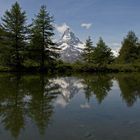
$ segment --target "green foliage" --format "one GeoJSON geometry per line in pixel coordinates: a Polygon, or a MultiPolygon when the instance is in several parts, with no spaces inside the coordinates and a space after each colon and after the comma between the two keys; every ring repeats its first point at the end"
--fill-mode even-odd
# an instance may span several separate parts
{"type": "Polygon", "coordinates": [[[11,9],[6,11],[2,18],[0,26],[0,71],[9,71],[17,69],[17,71],[21,70],[25,70],[27,67],[27,70],[32,69],[44,71],[45,69],[49,72],[61,72],[59,73],[68,72],[86,72],[109,71],[140,71],[140,43],[138,38],[134,32],[130,31],[123,41],[119,56],[113,64],[114,58],[113,54],[110,49],[105,43],[101,37],[98,42],[96,47],[93,46],[93,43],[90,37],[86,40],[85,48],[82,55],[84,62],[84,64],[82,60],[73,64],[66,63],[62,62],[58,59],[59,57],[59,50],[56,45],[53,41],[54,31],[53,22],[54,22],[53,18],[47,10],[45,5],[41,6],[39,13],[34,18],[29,28],[26,23],[26,13],[21,8],[17,1],[16,3],[12,5],[11,9]]]}
{"type": "Polygon", "coordinates": [[[118,81],[119,86],[121,91],[121,96],[125,102],[126,102],[129,107],[133,106],[134,102],[135,104],[138,98],[139,100],[140,94],[140,74],[136,73],[127,74],[121,73],[123,74],[118,74],[116,77],[118,81]]]}
{"type": "Polygon", "coordinates": [[[119,53],[118,62],[121,63],[125,63],[125,64],[134,62],[135,60],[139,58],[140,50],[140,46],[138,42],[138,39],[134,32],[130,31],[126,37],[127,38],[123,38],[125,39],[123,40],[121,49],[119,53]]]}
{"type": "Polygon", "coordinates": [[[5,65],[5,62],[7,64],[10,59],[10,51],[9,46],[10,42],[6,36],[7,36],[10,34],[6,32],[5,33],[4,28],[3,30],[1,26],[0,28],[0,63],[3,65],[5,65]]]}
{"type": "Polygon", "coordinates": [[[41,6],[41,8],[38,14],[33,20],[32,26],[31,29],[31,40],[30,49],[30,54],[29,58],[33,59],[38,62],[40,63],[40,68],[43,69],[44,69],[45,61],[48,61],[45,63],[49,65],[52,61],[56,61],[57,57],[58,59],[57,47],[56,49],[55,44],[52,40],[52,38],[54,34],[53,32],[54,28],[52,22],[53,24],[53,18],[47,11],[45,6],[41,6]]]}
{"type": "Polygon", "coordinates": [[[115,72],[131,72],[140,71],[140,66],[139,65],[131,64],[111,64],[113,65],[108,65],[107,67],[108,71],[115,72]]]}
{"type": "Polygon", "coordinates": [[[93,61],[95,65],[96,63],[99,67],[103,67],[107,65],[108,64],[112,63],[114,59],[113,54],[111,51],[111,50],[105,43],[102,38],[100,38],[97,44],[97,46],[94,50],[93,61]]]}
{"type": "Polygon", "coordinates": [[[104,75],[100,74],[95,74],[97,75],[86,75],[83,77],[82,75],[83,79],[84,77],[83,84],[86,85],[84,89],[85,89],[85,97],[87,98],[88,102],[92,96],[95,95],[99,103],[103,103],[102,102],[104,99],[108,94],[111,89],[112,85],[112,80],[111,82],[112,77],[110,75],[102,74],[104,75]]]}
{"type": "Polygon", "coordinates": [[[39,75],[21,76],[20,74],[12,75],[9,74],[4,76],[0,74],[0,93],[1,91],[0,98],[1,105],[0,107],[0,111],[1,123],[5,129],[5,130],[9,131],[14,138],[15,139],[19,139],[20,134],[23,129],[25,128],[26,122],[26,117],[28,117],[35,123],[38,128],[40,133],[43,134],[45,133],[45,130],[49,124],[53,113],[54,107],[53,103],[57,96],[60,92],[59,91],[60,86],[57,84],[53,83],[53,80],[48,79],[48,75],[46,78],[44,75],[39,75]]]}
{"type": "Polygon", "coordinates": [[[73,65],[69,63],[65,63],[61,61],[60,62],[59,60],[55,66],[55,71],[56,71],[61,74],[68,74],[74,71],[74,69],[73,65]]]}
{"type": "Polygon", "coordinates": [[[93,54],[94,50],[93,43],[90,37],[86,40],[85,47],[86,48],[82,51],[84,52],[82,56],[83,56],[83,58],[84,62],[91,63],[93,62],[93,54]]]}
{"type": "Polygon", "coordinates": [[[5,62],[5,64],[14,66],[19,67],[20,67],[22,63],[24,58],[23,53],[25,45],[26,34],[27,32],[26,19],[26,15],[24,11],[22,11],[20,5],[16,2],[9,11],[7,10],[2,18],[2,22],[1,27],[2,32],[0,32],[1,39],[3,40],[3,44],[1,46],[1,50],[0,55],[1,59],[5,62]]]}
{"type": "Polygon", "coordinates": [[[39,64],[35,61],[31,59],[26,59],[28,60],[24,61],[24,65],[26,68],[35,67],[39,67],[39,64]]]}
{"type": "Polygon", "coordinates": [[[0,65],[0,72],[7,72],[11,71],[11,68],[6,66],[0,65]]]}
{"type": "Polygon", "coordinates": [[[94,49],[93,44],[90,38],[87,40],[86,41],[86,48],[84,50],[83,56],[84,60],[86,63],[86,65],[84,69],[87,69],[84,71],[88,71],[90,70],[95,71],[99,69],[98,67],[102,68],[107,67],[105,66],[112,63],[114,59],[113,54],[111,51],[111,50],[105,43],[102,38],[100,38],[98,44],[97,42],[97,47],[95,47],[94,49]]]}

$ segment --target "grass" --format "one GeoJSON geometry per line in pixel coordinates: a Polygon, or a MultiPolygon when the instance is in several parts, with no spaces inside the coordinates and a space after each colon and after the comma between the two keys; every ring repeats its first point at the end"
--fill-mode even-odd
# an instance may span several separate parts
{"type": "MultiPolygon", "coordinates": [[[[51,73],[63,73],[63,74],[67,73],[84,72],[140,72],[140,65],[139,63],[129,64],[112,64],[108,65],[100,66],[93,64],[77,63],[69,64],[71,63],[57,63],[59,64],[52,65],[48,67],[45,67],[45,71],[51,73]]],[[[27,64],[29,65],[25,65],[19,70],[21,71],[28,72],[39,72],[39,66],[35,65],[33,65],[27,64]]],[[[20,71],[18,70],[17,70],[7,66],[4,66],[0,65],[0,72],[9,72],[20,71]]]]}

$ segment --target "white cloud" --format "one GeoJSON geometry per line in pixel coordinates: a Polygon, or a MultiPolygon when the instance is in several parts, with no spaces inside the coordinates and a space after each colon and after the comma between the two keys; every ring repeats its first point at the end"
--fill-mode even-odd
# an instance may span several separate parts
{"type": "Polygon", "coordinates": [[[113,42],[109,44],[110,48],[111,46],[112,52],[116,58],[119,54],[120,48],[121,48],[121,44],[116,42],[113,42]]]}
{"type": "Polygon", "coordinates": [[[93,23],[82,23],[81,26],[82,27],[86,29],[87,29],[91,28],[92,24],[93,23]]]}
{"type": "Polygon", "coordinates": [[[63,25],[58,25],[56,24],[55,26],[56,30],[60,33],[64,33],[64,31],[68,28],[70,27],[65,23],[61,24],[63,25]]]}
{"type": "Polygon", "coordinates": [[[83,104],[82,105],[81,103],[80,108],[85,109],[90,109],[90,105],[87,103],[83,104]]]}

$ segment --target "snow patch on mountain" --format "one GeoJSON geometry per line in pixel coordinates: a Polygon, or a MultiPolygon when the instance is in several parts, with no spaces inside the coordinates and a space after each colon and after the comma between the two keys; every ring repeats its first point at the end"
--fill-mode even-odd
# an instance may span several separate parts
{"type": "Polygon", "coordinates": [[[76,94],[80,94],[83,93],[84,86],[83,83],[83,79],[79,79],[74,77],[63,77],[65,78],[60,78],[54,79],[51,81],[55,84],[60,85],[60,88],[58,89],[61,94],[58,95],[56,102],[56,104],[61,106],[64,107],[68,105],[71,100],[76,94]]]}
{"type": "MultiPolygon", "coordinates": [[[[81,41],[80,40],[70,29],[71,28],[67,27],[62,36],[60,40],[58,41],[57,46],[60,50],[59,52],[60,54],[60,59],[66,62],[70,62],[70,63],[74,62],[78,60],[81,60],[81,54],[82,54],[85,47],[85,43],[84,43],[81,41]]],[[[117,48],[115,43],[115,47],[113,43],[113,46],[111,50],[114,56],[117,57],[119,54],[119,50],[120,50],[118,46],[117,48]]]]}
{"type": "Polygon", "coordinates": [[[83,50],[85,47],[84,43],[80,41],[81,40],[77,37],[75,35],[70,29],[71,28],[67,28],[64,32],[64,33],[61,38],[58,42],[57,45],[58,43],[58,48],[62,50],[60,50],[60,55],[62,60],[68,62],[73,62],[79,59],[80,59],[81,54],[83,51],[83,50]]]}

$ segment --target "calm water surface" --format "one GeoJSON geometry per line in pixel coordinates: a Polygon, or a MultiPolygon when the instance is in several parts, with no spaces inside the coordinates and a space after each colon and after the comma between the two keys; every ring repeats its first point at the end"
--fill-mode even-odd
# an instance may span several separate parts
{"type": "Polygon", "coordinates": [[[140,140],[140,74],[136,73],[129,73],[127,74],[113,74],[109,75],[103,74],[96,74],[60,77],[50,77],[42,75],[23,75],[25,76],[6,74],[0,75],[0,140],[63,140],[140,140]]]}

